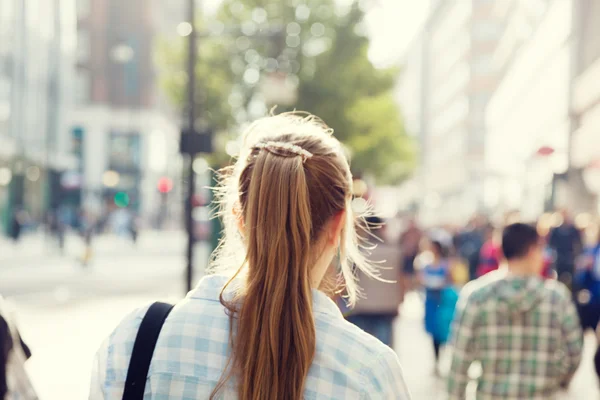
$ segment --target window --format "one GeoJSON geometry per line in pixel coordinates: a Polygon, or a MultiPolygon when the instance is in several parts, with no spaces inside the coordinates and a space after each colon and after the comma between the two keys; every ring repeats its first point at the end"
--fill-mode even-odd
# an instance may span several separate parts
{"type": "Polygon", "coordinates": [[[89,71],[83,69],[79,69],[76,74],[75,87],[75,100],[76,104],[83,104],[87,103],[90,99],[91,87],[91,80],[89,71]]]}
{"type": "Polygon", "coordinates": [[[90,35],[88,31],[83,29],[78,30],[77,53],[77,62],[81,64],[85,64],[90,60],[91,50],[90,35]]]}
{"type": "MultiPolygon", "coordinates": [[[[0,0],[0,55],[7,55],[11,54],[12,50],[13,37],[14,35],[13,29],[15,25],[14,23],[15,13],[13,2],[9,1],[0,0]]],[[[1,75],[3,65],[0,65],[0,73],[1,75]]]]}
{"type": "Polygon", "coordinates": [[[91,9],[91,1],[93,0],[77,0],[76,5],[77,11],[77,15],[78,19],[80,19],[87,18],[90,13],[91,9]]]}
{"type": "Polygon", "coordinates": [[[0,76],[0,136],[7,135],[10,130],[9,128],[11,112],[10,93],[10,87],[11,83],[9,79],[5,79],[4,77],[0,76]]]}
{"type": "Polygon", "coordinates": [[[600,16],[600,2],[593,0],[584,0],[580,2],[581,12],[581,30],[583,38],[580,42],[580,72],[582,72],[594,63],[600,56],[600,24],[598,24],[598,19],[600,16]]]}

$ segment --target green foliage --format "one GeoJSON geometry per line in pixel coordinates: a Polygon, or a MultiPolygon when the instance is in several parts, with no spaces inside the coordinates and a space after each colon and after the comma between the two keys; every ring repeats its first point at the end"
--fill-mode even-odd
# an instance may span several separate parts
{"type": "MultiPolygon", "coordinates": [[[[334,0],[281,0],[224,0],[216,18],[225,26],[225,35],[200,39],[199,61],[196,69],[199,93],[203,94],[198,100],[205,120],[222,132],[233,132],[237,125],[255,117],[249,107],[258,92],[256,84],[243,79],[248,66],[260,69],[262,75],[269,72],[267,60],[278,60],[278,70],[286,73],[298,82],[296,103],[277,110],[295,109],[308,111],[318,115],[335,130],[335,134],[351,150],[353,172],[375,176],[379,181],[396,182],[409,174],[414,165],[414,145],[405,133],[399,112],[391,94],[398,71],[394,69],[377,70],[367,58],[368,40],[361,32],[363,13],[355,3],[343,13],[334,0]],[[298,22],[300,29],[300,46],[288,46],[286,30],[289,22],[298,22]],[[257,32],[241,40],[231,32],[246,27],[257,32]]],[[[185,43],[182,38],[179,43],[162,43],[159,52],[163,87],[174,102],[181,107],[185,104],[185,43]]]]}
{"type": "Polygon", "coordinates": [[[352,135],[346,139],[346,145],[353,150],[352,167],[356,170],[358,165],[361,170],[370,172],[377,171],[379,180],[388,183],[397,182],[407,177],[412,170],[415,163],[414,156],[415,152],[414,143],[406,135],[400,118],[397,113],[397,107],[389,93],[383,93],[377,96],[365,97],[359,99],[347,110],[346,117],[352,127],[352,135]]]}
{"type": "MultiPolygon", "coordinates": [[[[228,67],[229,47],[225,41],[206,40],[200,48],[199,57],[201,61],[196,64],[197,87],[198,86],[196,102],[203,119],[210,125],[219,129],[225,129],[235,123],[232,114],[232,109],[227,100],[237,78],[228,67]]],[[[179,38],[175,41],[159,41],[159,52],[160,56],[157,62],[161,78],[160,83],[163,90],[175,105],[183,109],[187,101],[187,84],[188,80],[185,68],[187,60],[187,44],[184,38],[179,38]]]]}

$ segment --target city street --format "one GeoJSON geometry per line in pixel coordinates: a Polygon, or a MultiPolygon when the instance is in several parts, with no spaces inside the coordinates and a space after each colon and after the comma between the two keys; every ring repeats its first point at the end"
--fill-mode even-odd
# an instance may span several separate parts
{"type": "MultiPolygon", "coordinates": [[[[87,269],[82,268],[74,256],[78,246],[74,236],[64,259],[56,255],[27,257],[20,261],[11,262],[5,255],[0,272],[0,292],[14,301],[18,308],[21,330],[34,355],[27,365],[42,400],[53,399],[69,400],[87,398],[91,365],[95,350],[118,322],[133,309],[158,299],[177,301],[183,294],[183,275],[185,238],[181,232],[149,233],[142,234],[136,247],[130,242],[114,237],[98,238],[95,247],[95,260],[87,269]]],[[[420,297],[416,294],[410,294],[403,305],[396,332],[396,349],[402,362],[407,380],[415,399],[443,399],[444,381],[433,374],[433,350],[429,339],[422,329],[423,312],[420,297]]],[[[586,338],[585,360],[570,391],[563,399],[600,400],[597,383],[592,366],[592,358],[595,345],[593,335],[586,338]]],[[[198,260],[206,259],[207,249],[199,245],[198,260]]],[[[30,246],[36,242],[30,237],[30,246]]],[[[199,267],[197,276],[203,273],[199,267]]]]}
{"type": "MultiPolygon", "coordinates": [[[[425,333],[423,292],[406,292],[394,326],[394,345],[414,400],[444,400],[451,353],[436,341],[447,336],[454,303],[443,289],[505,266],[516,282],[501,281],[508,289],[491,288],[492,311],[482,324],[498,330],[498,341],[479,335],[495,371],[509,371],[491,390],[539,393],[546,379],[564,380],[554,363],[579,348],[579,329],[566,329],[555,315],[558,308],[564,321],[575,321],[567,299],[539,295],[549,291],[531,277],[543,258],[545,275],[554,274],[572,287],[576,302],[590,306],[590,326],[598,325],[594,309],[600,304],[600,13],[600,0],[462,0],[458,1],[360,0],[305,1],[249,0],[110,1],[106,0],[0,0],[0,296],[13,306],[21,334],[33,353],[25,365],[41,400],[87,399],[94,355],[103,340],[129,312],[158,300],[177,303],[204,274],[219,227],[215,213],[238,220],[241,239],[264,233],[269,240],[248,241],[248,253],[274,260],[284,254],[295,260],[302,254],[337,252],[337,263],[370,275],[367,263],[352,253],[372,250],[381,239],[383,264],[394,279],[396,267],[410,274],[417,268],[424,292],[434,290],[433,302],[427,301],[428,330],[435,332],[436,343],[425,333]],[[195,246],[193,283],[186,269],[187,240],[184,225],[204,240],[195,246]],[[362,240],[345,240],[360,225],[362,240]],[[542,357],[549,342],[554,357],[542,357]],[[332,240],[320,250],[322,236],[332,240]],[[441,352],[439,369],[433,355],[441,352]],[[500,314],[506,303],[511,314],[500,314]],[[364,211],[372,218],[355,218],[364,211]]],[[[593,364],[598,342],[595,332],[586,332],[583,361],[570,386],[557,400],[600,400],[600,381],[593,364]]],[[[286,397],[286,384],[260,381],[261,370],[248,372],[248,397],[286,397]]],[[[368,290],[373,304],[363,303],[365,309],[394,314],[400,302],[393,286],[368,290]]],[[[473,366],[466,400],[475,400],[478,364],[473,366]]],[[[339,379],[324,368],[318,379],[331,383],[339,379]]],[[[5,323],[2,347],[9,348],[11,335],[5,323]]]]}
{"type": "MultiPolygon", "coordinates": [[[[19,245],[22,251],[13,253],[12,259],[7,256],[7,244],[0,244],[0,268],[0,293],[14,302],[17,307],[20,327],[24,338],[32,349],[33,355],[27,366],[42,400],[87,398],[91,364],[95,351],[103,340],[124,316],[135,308],[156,300],[178,301],[184,293],[185,238],[183,233],[176,231],[159,233],[152,232],[142,233],[137,246],[126,239],[109,236],[97,238],[94,244],[94,258],[88,267],[83,268],[78,259],[83,251],[81,240],[74,236],[69,238],[65,257],[60,257],[40,236],[26,237],[19,245]]],[[[197,265],[203,265],[202,260],[209,256],[206,246],[197,245],[197,265]]],[[[203,268],[197,268],[196,277],[200,276],[203,268]]]]}

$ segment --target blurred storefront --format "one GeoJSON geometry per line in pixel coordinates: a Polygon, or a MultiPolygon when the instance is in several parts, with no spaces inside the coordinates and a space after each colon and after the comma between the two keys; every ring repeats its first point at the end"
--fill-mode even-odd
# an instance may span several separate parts
{"type": "Polygon", "coordinates": [[[169,108],[164,95],[158,87],[153,52],[156,46],[155,39],[163,29],[169,29],[171,35],[176,33],[177,24],[181,22],[183,7],[158,1],[134,0],[120,2],[105,0],[83,0],[78,9],[78,66],[76,76],[77,107],[70,121],[73,132],[78,132],[80,145],[78,168],[69,173],[80,178],[80,187],[72,189],[81,192],[81,206],[97,214],[103,214],[119,208],[151,218],[161,214],[160,208],[173,203],[181,203],[179,186],[167,194],[161,194],[157,187],[159,180],[166,175],[179,183],[181,167],[178,152],[178,117],[169,108]]]}
{"type": "Polygon", "coordinates": [[[157,186],[163,176],[177,176],[181,168],[178,151],[177,132],[171,121],[151,110],[125,111],[112,110],[105,107],[97,106],[78,110],[73,124],[77,131],[81,131],[82,145],[80,170],[75,173],[80,175],[82,203],[83,207],[97,214],[102,214],[117,208],[125,208],[145,216],[152,216],[157,212],[156,207],[165,201],[157,186]]]}
{"type": "Polygon", "coordinates": [[[567,172],[569,160],[569,141],[572,123],[569,111],[572,75],[572,58],[574,42],[572,37],[573,5],[571,0],[547,2],[549,9],[539,8],[539,13],[528,19],[529,14],[518,8],[507,15],[508,36],[517,27],[524,29],[523,33],[502,47],[504,53],[511,54],[511,63],[504,63],[502,57],[497,58],[500,62],[499,68],[505,68],[502,80],[489,103],[486,114],[485,174],[484,195],[487,208],[497,213],[519,210],[525,219],[534,219],[548,209],[565,202],[565,194],[562,188],[560,177],[567,172]]]}
{"type": "Polygon", "coordinates": [[[75,0],[0,0],[0,218],[4,229],[15,210],[24,208],[37,221],[41,220],[45,212],[51,207],[50,200],[56,193],[49,177],[56,172],[71,168],[74,161],[70,151],[65,117],[71,106],[70,80],[73,75],[76,40],[75,0]]]}
{"type": "Polygon", "coordinates": [[[572,112],[578,123],[577,129],[573,135],[572,154],[573,166],[581,170],[585,188],[595,197],[596,207],[595,212],[600,213],[600,23],[600,3],[593,0],[580,0],[577,14],[579,39],[577,66],[577,77],[574,84],[572,112]]]}

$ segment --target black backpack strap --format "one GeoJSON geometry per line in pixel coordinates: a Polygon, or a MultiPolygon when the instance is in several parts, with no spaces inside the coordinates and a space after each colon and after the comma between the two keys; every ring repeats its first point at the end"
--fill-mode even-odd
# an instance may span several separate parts
{"type": "Polygon", "coordinates": [[[135,341],[127,374],[126,382],[124,387],[123,400],[143,400],[146,381],[153,354],[160,332],[165,321],[172,309],[173,305],[159,302],[155,302],[150,307],[146,313],[140,325],[135,341]]]}

